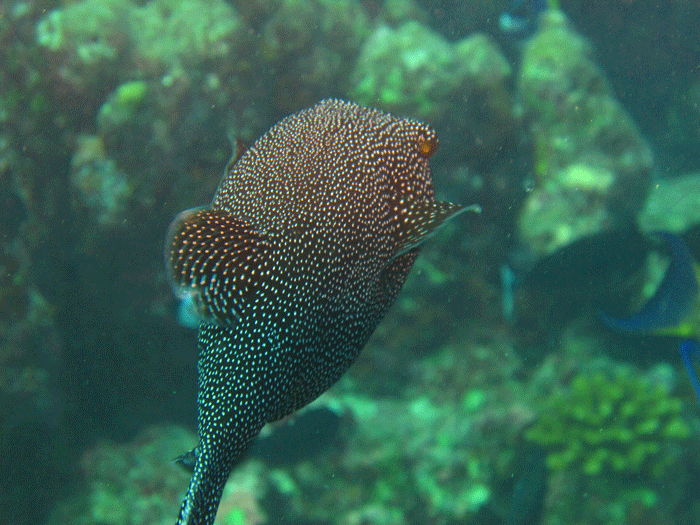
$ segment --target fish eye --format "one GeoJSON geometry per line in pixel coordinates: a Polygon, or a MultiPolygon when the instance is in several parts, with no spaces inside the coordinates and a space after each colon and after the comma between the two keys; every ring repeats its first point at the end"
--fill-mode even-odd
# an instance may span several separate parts
{"type": "Polygon", "coordinates": [[[438,144],[437,139],[433,138],[428,138],[421,136],[418,140],[418,152],[420,156],[427,159],[431,157],[435,152],[437,148],[438,144]]]}

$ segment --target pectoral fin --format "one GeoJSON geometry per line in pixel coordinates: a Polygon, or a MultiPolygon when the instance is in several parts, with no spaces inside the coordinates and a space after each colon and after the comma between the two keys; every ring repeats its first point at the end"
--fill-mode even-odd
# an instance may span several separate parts
{"type": "Polygon", "coordinates": [[[181,213],[170,227],[165,246],[165,256],[168,273],[175,291],[180,297],[191,296],[200,314],[204,319],[230,325],[234,323],[261,288],[260,277],[270,265],[269,251],[272,245],[267,235],[252,228],[249,224],[223,211],[199,208],[181,213]]]}
{"type": "Polygon", "coordinates": [[[481,209],[478,205],[474,205],[466,207],[448,202],[425,202],[416,203],[406,206],[403,202],[399,202],[398,225],[396,231],[397,242],[392,261],[419,245],[432,236],[449,220],[464,212],[469,211],[480,213],[481,209]]]}

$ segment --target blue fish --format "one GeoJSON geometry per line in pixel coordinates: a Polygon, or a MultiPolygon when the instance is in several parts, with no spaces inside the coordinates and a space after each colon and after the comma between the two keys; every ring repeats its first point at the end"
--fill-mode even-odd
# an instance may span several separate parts
{"type": "Polygon", "coordinates": [[[469,208],[435,201],[429,161],[439,143],[433,130],[421,122],[399,118],[345,101],[327,100],[280,121],[228,166],[210,207],[183,212],[171,226],[166,243],[166,263],[177,294],[191,299],[203,321],[199,328],[198,446],[181,460],[194,471],[176,523],[206,525],[213,523],[226,480],[262,427],[310,403],[339,379],[355,359],[398,294],[424,240],[449,219],[469,208]]]}
{"type": "Polygon", "coordinates": [[[679,236],[669,232],[654,232],[653,236],[659,237],[670,250],[670,262],[663,279],[652,297],[638,313],[626,318],[615,318],[603,312],[599,312],[601,318],[608,327],[619,332],[634,334],[650,334],[674,336],[684,338],[680,345],[680,353],[694,389],[700,400],[700,387],[691,358],[700,348],[697,338],[700,334],[699,318],[700,310],[700,289],[699,280],[700,272],[684,240],[679,236]]]}

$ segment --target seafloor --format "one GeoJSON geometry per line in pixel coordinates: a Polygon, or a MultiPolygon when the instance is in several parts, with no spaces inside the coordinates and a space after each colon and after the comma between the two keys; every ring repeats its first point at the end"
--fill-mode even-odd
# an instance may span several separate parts
{"type": "MultiPolygon", "coordinates": [[[[700,6],[696,0],[536,1],[476,0],[7,0],[0,5],[0,524],[149,525],[174,523],[190,475],[171,460],[196,444],[196,333],[183,318],[164,272],[163,242],[170,221],[180,211],[210,202],[237,139],[249,144],[280,118],[333,96],[427,122],[437,131],[441,145],[431,162],[438,199],[481,206],[483,212],[455,219],[425,246],[400,297],[348,374],[304,413],[269,429],[229,480],[216,522],[221,525],[289,523],[323,525],[600,525],[686,525],[700,523],[700,405],[682,363],[675,331],[616,334],[601,322],[600,311],[624,317],[651,298],[670,263],[667,251],[651,234],[659,230],[675,233],[700,261],[700,6]],[[498,20],[516,8],[524,27],[506,30],[498,20]]],[[[695,302],[686,317],[685,338],[700,337],[700,307],[695,302]]]]}

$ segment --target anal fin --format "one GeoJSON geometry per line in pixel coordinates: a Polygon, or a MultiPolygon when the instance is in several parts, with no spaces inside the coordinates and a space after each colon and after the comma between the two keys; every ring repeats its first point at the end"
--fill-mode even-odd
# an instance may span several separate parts
{"type": "Polygon", "coordinates": [[[199,445],[191,450],[182,454],[174,459],[173,462],[178,464],[186,471],[192,473],[194,469],[197,459],[201,452],[201,446],[199,445]]]}

